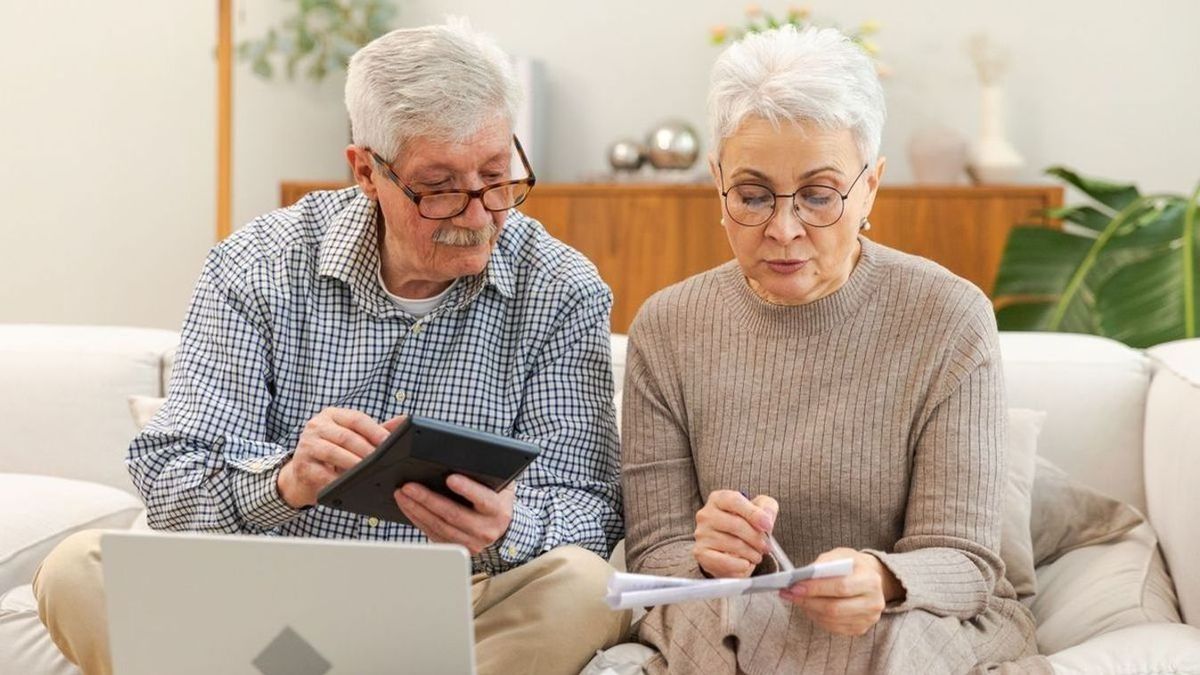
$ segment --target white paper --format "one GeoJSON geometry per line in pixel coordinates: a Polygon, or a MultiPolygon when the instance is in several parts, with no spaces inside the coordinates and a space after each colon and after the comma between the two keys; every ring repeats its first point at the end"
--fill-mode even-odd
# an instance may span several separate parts
{"type": "Polygon", "coordinates": [[[748,578],[736,579],[697,579],[623,573],[617,572],[610,577],[605,602],[614,610],[654,606],[764,592],[782,590],[806,579],[845,576],[853,570],[853,559],[839,559],[830,561],[815,563],[801,568],[748,578]]]}

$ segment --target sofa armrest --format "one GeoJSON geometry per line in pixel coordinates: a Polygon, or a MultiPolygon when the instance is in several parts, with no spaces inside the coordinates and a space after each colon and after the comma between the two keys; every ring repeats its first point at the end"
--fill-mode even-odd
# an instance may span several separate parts
{"type": "Polygon", "coordinates": [[[1183,624],[1157,623],[1136,625],[1105,633],[1080,644],[1049,656],[1049,660],[1057,673],[1072,674],[1109,673],[1138,674],[1161,673],[1200,673],[1200,629],[1183,624]]]}
{"type": "Polygon", "coordinates": [[[127,529],[143,511],[143,505],[138,499],[121,490],[99,484],[46,476],[0,473],[0,531],[5,535],[0,540],[0,594],[14,587],[30,583],[34,572],[48,553],[65,537],[83,529],[127,529]]]}
{"type": "Polygon", "coordinates": [[[1155,373],[1148,394],[1144,446],[1144,462],[1148,515],[1158,535],[1167,564],[1175,580],[1183,619],[1192,626],[1200,627],[1200,571],[1196,568],[1200,557],[1200,537],[1196,536],[1196,518],[1200,510],[1200,433],[1196,412],[1200,409],[1200,338],[1156,346],[1148,352],[1155,365],[1155,373]]]}

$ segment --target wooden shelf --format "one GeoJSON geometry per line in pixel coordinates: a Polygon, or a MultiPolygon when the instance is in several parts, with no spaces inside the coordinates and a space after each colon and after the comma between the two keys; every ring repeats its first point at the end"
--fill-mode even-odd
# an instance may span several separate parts
{"type": "MultiPolygon", "coordinates": [[[[720,203],[715,189],[709,184],[538,184],[521,210],[542,222],[549,232],[591,259],[614,292],[613,330],[624,333],[641,305],[655,291],[727,261],[732,257],[720,219],[720,203]]],[[[1020,224],[1049,225],[1042,212],[1062,205],[1062,188],[1052,185],[973,186],[882,186],[872,211],[870,237],[880,243],[935,260],[990,293],[1009,230],[1020,224]]],[[[281,201],[286,206],[312,190],[344,187],[346,183],[298,182],[281,185],[281,201]]]]}

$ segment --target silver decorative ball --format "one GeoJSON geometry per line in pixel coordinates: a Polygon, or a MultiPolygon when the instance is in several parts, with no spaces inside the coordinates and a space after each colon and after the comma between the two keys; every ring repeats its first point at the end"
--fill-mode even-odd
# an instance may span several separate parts
{"type": "Polygon", "coordinates": [[[617,171],[636,171],[642,166],[646,159],[646,148],[632,139],[620,139],[611,145],[608,152],[608,160],[613,169],[617,171]]]}
{"type": "Polygon", "coordinates": [[[650,163],[656,168],[682,170],[690,168],[698,158],[700,146],[698,136],[693,128],[686,123],[678,120],[668,120],[653,129],[648,135],[646,144],[650,163]]]}

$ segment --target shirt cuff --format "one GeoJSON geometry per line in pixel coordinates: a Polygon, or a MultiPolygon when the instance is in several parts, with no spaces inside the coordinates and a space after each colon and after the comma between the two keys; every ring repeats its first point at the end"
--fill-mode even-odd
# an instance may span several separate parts
{"type": "Polygon", "coordinates": [[[544,527],[537,514],[519,501],[514,501],[512,520],[508,529],[502,537],[479,554],[479,562],[484,571],[492,575],[497,574],[529,561],[544,551],[544,527]]]}
{"type": "MultiPolygon", "coordinates": [[[[248,456],[228,461],[233,470],[232,482],[235,500],[241,519],[249,526],[262,530],[270,530],[296,518],[302,511],[287,504],[278,491],[278,480],[283,467],[292,456],[291,452],[278,452],[268,455],[248,456]]],[[[270,448],[277,450],[277,445],[270,448]]]]}
{"type": "Polygon", "coordinates": [[[944,549],[930,548],[898,553],[890,553],[868,549],[862,552],[875,556],[896,578],[905,591],[904,600],[887,603],[884,614],[903,612],[913,609],[924,609],[940,616],[957,616],[961,618],[971,618],[986,608],[990,595],[978,580],[978,573],[973,566],[968,568],[959,552],[944,549]]]}

